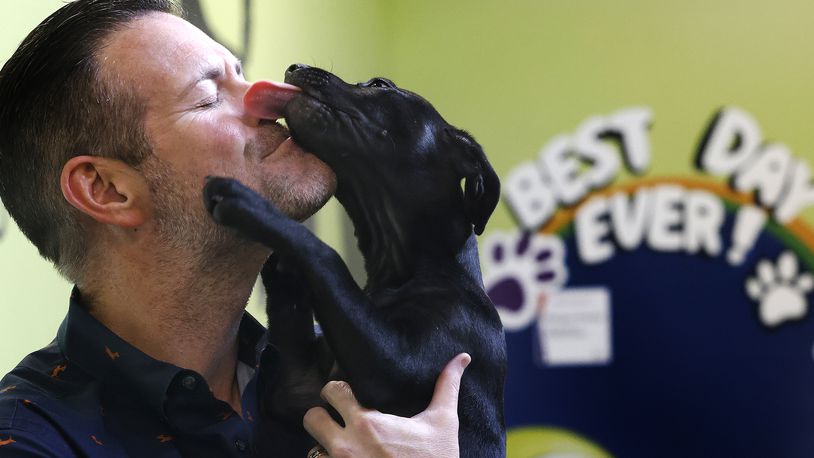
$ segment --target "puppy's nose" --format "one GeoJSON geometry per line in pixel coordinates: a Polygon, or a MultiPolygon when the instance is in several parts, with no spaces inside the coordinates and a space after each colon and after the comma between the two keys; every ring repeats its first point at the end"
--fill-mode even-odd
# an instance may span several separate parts
{"type": "Polygon", "coordinates": [[[310,67],[304,64],[295,63],[288,67],[285,73],[286,75],[287,76],[292,73],[299,70],[303,70],[308,68],[310,67]]]}

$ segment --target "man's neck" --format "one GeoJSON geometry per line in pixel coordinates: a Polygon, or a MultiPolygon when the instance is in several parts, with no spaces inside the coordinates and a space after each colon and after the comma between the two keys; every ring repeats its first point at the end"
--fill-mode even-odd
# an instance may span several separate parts
{"type": "Polygon", "coordinates": [[[237,337],[241,319],[259,269],[259,262],[248,263],[245,258],[231,262],[219,260],[217,269],[194,268],[194,263],[180,262],[184,257],[175,256],[167,262],[158,263],[161,267],[145,269],[138,258],[119,263],[103,281],[96,281],[80,287],[93,315],[115,333],[146,354],[156,359],[199,372],[206,379],[216,398],[227,402],[240,414],[240,398],[235,376],[237,364],[237,337]]]}

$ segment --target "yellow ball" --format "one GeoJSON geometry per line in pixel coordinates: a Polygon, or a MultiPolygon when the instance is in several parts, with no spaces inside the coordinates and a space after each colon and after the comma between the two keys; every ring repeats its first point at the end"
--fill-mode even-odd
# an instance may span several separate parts
{"type": "Polygon", "coordinates": [[[513,428],[507,432],[507,458],[612,458],[612,455],[587,439],[564,429],[536,426],[513,428]]]}

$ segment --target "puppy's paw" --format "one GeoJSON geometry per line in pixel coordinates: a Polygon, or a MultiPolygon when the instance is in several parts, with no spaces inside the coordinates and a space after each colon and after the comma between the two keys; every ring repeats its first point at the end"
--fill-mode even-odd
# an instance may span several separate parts
{"type": "Polygon", "coordinates": [[[258,239],[257,229],[263,222],[275,217],[278,212],[272,205],[256,192],[234,179],[218,177],[208,178],[203,190],[204,203],[207,210],[216,222],[237,229],[249,238],[258,239]]]}
{"type": "Polygon", "coordinates": [[[316,347],[313,342],[301,345],[301,348],[309,350],[296,352],[271,345],[264,350],[261,357],[258,379],[258,401],[264,416],[271,418],[293,426],[301,426],[303,417],[309,408],[328,405],[320,397],[321,389],[328,380],[326,373],[321,369],[316,347]]]}
{"type": "Polygon", "coordinates": [[[203,190],[204,203],[207,210],[219,222],[221,222],[219,217],[222,213],[222,207],[234,202],[244,200],[249,201],[253,200],[252,194],[257,194],[236,180],[228,178],[218,177],[208,177],[203,190]]]}

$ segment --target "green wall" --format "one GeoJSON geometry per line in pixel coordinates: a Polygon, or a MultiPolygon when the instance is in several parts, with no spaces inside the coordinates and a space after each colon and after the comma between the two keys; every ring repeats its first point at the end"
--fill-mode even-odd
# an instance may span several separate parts
{"type": "MultiPolygon", "coordinates": [[[[803,0],[756,1],[694,0],[671,2],[632,0],[608,2],[581,0],[513,1],[415,0],[387,2],[388,70],[397,82],[426,96],[450,122],[471,131],[481,143],[502,178],[523,160],[534,160],[540,148],[557,133],[571,133],[588,116],[608,114],[622,107],[643,105],[653,108],[651,176],[691,173],[693,153],[704,130],[718,107],[734,104],[750,112],[759,122],[765,137],[787,144],[796,156],[814,160],[814,132],[808,125],[814,117],[811,82],[814,75],[814,2],[803,0]]],[[[490,223],[492,229],[514,226],[505,206],[501,206],[490,223]]]]}
{"type": "MultiPolygon", "coordinates": [[[[651,106],[655,116],[651,134],[653,156],[652,175],[692,174],[692,153],[709,119],[721,105],[735,104],[755,115],[766,137],[786,143],[798,157],[814,158],[814,134],[808,123],[814,116],[810,83],[814,74],[814,3],[800,0],[756,1],[686,1],[682,2],[554,0],[465,1],[309,0],[284,1],[255,0],[252,13],[254,28],[247,69],[248,77],[280,79],[288,64],[298,62],[325,67],[352,81],[378,74],[389,76],[402,86],[425,95],[451,123],[471,131],[483,145],[501,177],[522,161],[534,159],[543,143],[559,132],[572,132],[583,119],[633,105],[651,106]]],[[[68,288],[14,228],[0,242],[0,306],[4,324],[0,333],[0,373],[8,370],[27,353],[49,342],[66,309],[68,288]]],[[[0,2],[0,62],[6,59],[26,33],[40,20],[63,3],[59,0],[0,2]]],[[[213,29],[229,45],[238,46],[242,1],[204,0],[204,9],[209,18],[216,18],[213,29]]],[[[315,220],[316,233],[344,251],[343,221],[339,207],[331,203],[315,220]]],[[[491,228],[512,228],[512,219],[504,206],[498,207],[491,228]]]]}

